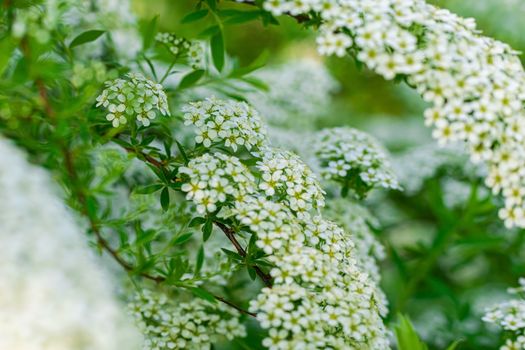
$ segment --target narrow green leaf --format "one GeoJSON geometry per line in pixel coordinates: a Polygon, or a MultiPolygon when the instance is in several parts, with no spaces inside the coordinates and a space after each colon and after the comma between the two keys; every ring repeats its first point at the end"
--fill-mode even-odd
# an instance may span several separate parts
{"type": "Polygon", "coordinates": [[[203,227],[202,226],[203,238],[204,242],[206,242],[209,238],[211,235],[213,227],[213,223],[212,220],[208,219],[205,223],[203,227]]]}
{"type": "Polygon", "coordinates": [[[169,191],[167,187],[166,187],[162,190],[160,198],[161,205],[164,211],[167,211],[169,207],[170,202],[169,191]]]}
{"type": "Polygon", "coordinates": [[[180,152],[186,164],[190,161],[189,160],[182,144],[176,140],[175,141],[180,152]]]}
{"type": "Polygon", "coordinates": [[[218,32],[211,37],[210,44],[213,62],[216,68],[220,73],[222,70],[224,65],[225,55],[224,39],[221,31],[218,32]]]}
{"type": "Polygon", "coordinates": [[[189,14],[184,17],[181,21],[181,23],[185,24],[200,20],[201,19],[207,16],[209,12],[207,9],[203,9],[196,11],[189,14]]]}
{"type": "Polygon", "coordinates": [[[207,38],[212,36],[219,32],[220,32],[220,27],[217,25],[212,25],[204,30],[197,35],[202,38],[207,38]]]}
{"type": "Polygon", "coordinates": [[[257,276],[256,277],[256,272],[254,268],[250,266],[247,266],[247,270],[250,278],[252,279],[250,280],[255,280],[257,276]]]}
{"type": "Polygon", "coordinates": [[[453,350],[457,349],[457,346],[463,341],[460,339],[458,340],[457,340],[448,347],[447,350],[453,350]]]}
{"type": "Polygon", "coordinates": [[[189,224],[189,227],[194,227],[199,226],[205,223],[206,221],[206,219],[202,217],[196,217],[192,219],[189,224]]]}
{"type": "Polygon", "coordinates": [[[251,21],[256,19],[261,16],[261,11],[244,11],[236,15],[234,15],[225,20],[224,24],[239,24],[251,21]]]}
{"type": "Polygon", "coordinates": [[[185,233],[179,236],[173,241],[173,245],[177,245],[182,244],[186,242],[191,238],[193,234],[192,232],[187,232],[189,233],[185,233]]]}
{"type": "Polygon", "coordinates": [[[201,288],[197,287],[193,287],[189,289],[194,295],[200,298],[208,301],[212,303],[216,303],[217,301],[213,295],[207,291],[201,288]]]}
{"type": "Polygon", "coordinates": [[[398,350],[428,350],[428,347],[421,341],[408,317],[399,314],[398,318],[398,322],[395,327],[395,331],[397,342],[398,350]]]}
{"type": "Polygon", "coordinates": [[[138,187],[134,189],[134,193],[139,194],[150,194],[155,192],[163,188],[163,185],[159,184],[152,184],[150,185],[138,187]]]}
{"type": "Polygon", "coordinates": [[[148,230],[140,233],[142,234],[138,237],[137,238],[134,245],[141,246],[152,241],[154,239],[156,235],[156,231],[154,230],[148,230]]]}
{"type": "Polygon", "coordinates": [[[250,73],[266,65],[267,62],[270,55],[270,54],[269,50],[264,50],[255,60],[251,62],[248,66],[239,68],[233,71],[230,75],[232,77],[240,77],[250,73]]]}
{"type": "Polygon", "coordinates": [[[244,260],[238,253],[231,250],[225,248],[221,248],[222,251],[229,257],[233,259],[241,261],[244,260]]]}
{"type": "Polygon", "coordinates": [[[198,275],[202,268],[204,261],[204,247],[202,244],[198,252],[196,261],[195,270],[195,274],[198,275]]]}
{"type": "Polygon", "coordinates": [[[81,45],[86,43],[94,41],[106,32],[103,30],[89,30],[80,34],[72,40],[72,41],[68,47],[73,48],[81,45]]]}
{"type": "Polygon", "coordinates": [[[201,79],[205,72],[204,70],[200,69],[191,72],[184,76],[181,81],[179,85],[179,88],[183,89],[193,85],[194,84],[201,79]]]}
{"type": "Polygon", "coordinates": [[[142,33],[143,31],[143,49],[144,51],[148,49],[152,46],[155,41],[155,37],[157,33],[158,29],[158,25],[159,15],[152,17],[152,20],[147,23],[144,27],[142,33]]]}

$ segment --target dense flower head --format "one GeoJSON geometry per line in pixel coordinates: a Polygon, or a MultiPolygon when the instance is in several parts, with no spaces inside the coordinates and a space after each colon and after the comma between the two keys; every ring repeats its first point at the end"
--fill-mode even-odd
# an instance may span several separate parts
{"type": "Polygon", "coordinates": [[[315,152],[320,164],[323,177],[349,187],[354,188],[364,187],[364,192],[373,187],[378,186],[386,188],[398,189],[400,188],[384,151],[377,141],[367,134],[351,128],[343,127],[338,128],[326,129],[320,132],[317,139],[315,152]]]}
{"type": "Polygon", "coordinates": [[[242,202],[236,202],[235,206],[231,212],[241,224],[246,226],[248,230],[257,235],[256,245],[260,248],[267,254],[272,254],[284,247],[285,242],[295,241],[300,245],[302,236],[300,230],[301,229],[297,222],[293,219],[293,215],[291,211],[280,203],[273,202],[261,196],[251,196],[242,202]]]}
{"type": "Polygon", "coordinates": [[[442,144],[457,141],[465,142],[473,162],[485,161],[488,165],[489,173],[486,182],[495,194],[502,193],[505,198],[505,208],[501,210],[500,215],[507,225],[525,227],[525,173],[520,170],[525,162],[525,114],[523,103],[525,99],[525,74],[516,52],[507,45],[481,35],[472,19],[464,19],[448,11],[431,5],[422,0],[314,0],[310,1],[270,0],[263,3],[264,8],[277,16],[284,13],[308,15],[312,11],[317,12],[322,20],[318,42],[321,54],[341,55],[348,51],[355,53],[356,57],[370,68],[387,79],[402,77],[421,94],[424,100],[432,104],[425,113],[426,124],[434,126],[433,136],[442,144]]]}
{"type": "Polygon", "coordinates": [[[378,262],[385,259],[386,255],[385,248],[375,236],[371,228],[377,225],[377,221],[366,208],[358,204],[342,198],[329,200],[323,213],[326,217],[338,223],[348,232],[355,247],[354,251],[354,257],[362,270],[367,272],[377,284],[380,280],[380,274],[378,262]]]}
{"type": "Polygon", "coordinates": [[[212,304],[201,299],[193,299],[189,302],[175,304],[169,301],[168,296],[145,289],[137,293],[129,305],[130,311],[135,318],[145,337],[144,350],[185,349],[193,349],[197,350],[208,348],[221,337],[231,340],[237,337],[246,337],[246,331],[243,325],[239,323],[239,313],[235,310],[221,304],[212,304]]]}
{"type": "Polygon", "coordinates": [[[262,327],[270,331],[263,344],[270,349],[294,349],[298,348],[311,349],[325,348],[344,349],[385,349],[389,347],[381,317],[386,311],[384,297],[367,274],[362,272],[353,258],[354,244],[340,227],[319,217],[304,216],[296,221],[303,228],[291,240],[282,242],[281,248],[268,258],[276,266],[269,272],[274,280],[273,288],[264,288],[256,300],[251,302],[250,309],[256,313],[262,327]]]}
{"type": "Polygon", "coordinates": [[[0,137],[0,238],[10,244],[1,244],[0,250],[0,349],[48,350],[69,349],[83,349],[114,350],[120,348],[135,350],[139,348],[140,334],[127,319],[125,309],[113,293],[115,277],[105,269],[87,244],[84,231],[63,201],[49,174],[29,163],[24,154],[9,142],[0,137]]]}
{"type": "Polygon", "coordinates": [[[230,100],[226,101],[213,98],[207,98],[206,100],[194,102],[187,105],[183,108],[185,124],[195,126],[197,130],[196,142],[203,145],[208,148],[215,142],[224,142],[225,146],[236,151],[240,145],[249,150],[260,147],[266,143],[266,132],[261,122],[258,112],[245,102],[241,102],[230,100]]]}
{"type": "MultiPolygon", "coordinates": [[[[324,192],[311,169],[295,154],[271,147],[265,137],[254,140],[261,128],[260,120],[255,118],[256,124],[245,116],[251,113],[251,107],[244,103],[220,101],[210,99],[185,106],[185,120],[198,127],[198,142],[209,148],[214,142],[224,140],[230,130],[238,131],[238,135],[246,135],[245,147],[249,140],[255,148],[251,155],[258,161],[248,169],[237,157],[211,151],[190,161],[188,165],[179,169],[183,183],[182,189],[196,205],[199,213],[215,213],[222,207],[227,207],[220,215],[237,222],[236,229],[254,236],[256,246],[266,254],[265,258],[274,266],[270,271],[273,287],[263,289],[256,300],[251,303],[250,310],[257,313],[257,318],[269,333],[263,344],[270,349],[322,348],[331,347],[337,349],[387,349],[389,345],[382,318],[386,311],[386,300],[376,283],[377,279],[364,272],[356,257],[355,244],[345,230],[319,215],[319,211],[324,205],[324,192]],[[244,110],[242,122],[237,120],[236,109],[244,110]],[[221,126],[231,119],[233,123],[227,128],[221,126]],[[209,129],[214,131],[210,138],[209,129]]],[[[235,143],[225,144],[226,147],[234,148],[235,143]]]]}
{"type": "Polygon", "coordinates": [[[514,299],[497,304],[489,308],[483,318],[483,321],[495,324],[507,331],[512,333],[516,336],[512,339],[508,339],[504,345],[499,350],[504,350],[525,349],[525,299],[523,299],[523,294],[525,290],[525,278],[520,278],[519,280],[520,286],[516,288],[510,288],[509,291],[512,294],[520,294],[522,297],[519,299],[514,299]]]}
{"type": "Polygon", "coordinates": [[[249,169],[241,163],[238,158],[217,152],[218,153],[207,153],[197,158],[192,159],[187,166],[179,168],[179,172],[183,177],[184,183],[180,189],[187,193],[186,198],[193,201],[197,207],[197,211],[202,214],[215,212],[221,204],[224,204],[229,201],[237,201],[242,202],[248,194],[255,192],[256,188],[255,180],[249,169]]]}
{"type": "Polygon", "coordinates": [[[272,148],[266,148],[262,150],[261,160],[255,165],[261,174],[261,181],[258,188],[268,196],[274,196],[279,200],[284,200],[290,209],[296,212],[303,212],[311,210],[313,208],[320,208],[324,206],[324,192],[317,180],[316,176],[308,166],[296,155],[291,152],[272,148]]]}
{"type": "Polygon", "coordinates": [[[101,106],[107,110],[106,119],[112,122],[113,126],[117,127],[128,122],[130,118],[134,118],[145,126],[149,126],[151,120],[155,118],[158,113],[165,115],[169,115],[169,108],[166,95],[162,86],[146,78],[142,75],[138,73],[128,73],[125,77],[106,82],[106,87],[97,98],[97,107],[101,106]]]}
{"type": "Polygon", "coordinates": [[[176,58],[183,57],[187,58],[189,64],[192,68],[197,69],[203,68],[205,55],[203,45],[200,41],[194,40],[187,40],[172,33],[160,32],[155,37],[156,41],[166,46],[166,47],[176,58]]]}

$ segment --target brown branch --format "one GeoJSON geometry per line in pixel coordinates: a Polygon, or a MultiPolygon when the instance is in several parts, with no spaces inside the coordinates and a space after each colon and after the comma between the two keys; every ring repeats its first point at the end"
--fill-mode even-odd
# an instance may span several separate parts
{"type": "Polygon", "coordinates": [[[156,159],[152,156],[146,153],[142,152],[130,147],[122,147],[129,153],[131,153],[143,158],[149,163],[155,166],[156,167],[161,168],[165,165],[163,162],[156,159]]]}
{"type": "MultiPolygon", "coordinates": [[[[90,227],[97,239],[98,245],[108,252],[116,262],[128,272],[132,272],[136,269],[123,258],[119,254],[115,249],[113,249],[107,240],[103,238],[102,234],[97,224],[89,214],[87,201],[84,192],[78,187],[78,177],[74,163],[74,158],[68,146],[61,141],[61,148],[64,159],[64,164],[72,185],[71,191],[77,198],[81,206],[81,213],[88,219],[90,227]]],[[[40,96],[44,103],[45,112],[50,118],[54,117],[55,113],[50,103],[44,83],[40,80],[36,80],[36,84],[38,88],[40,96]]],[[[256,317],[256,313],[252,313],[217,295],[213,295],[215,299],[235,309],[241,313],[254,317],[256,317]]],[[[166,278],[161,276],[155,276],[142,272],[139,275],[144,278],[159,283],[166,281],[166,278]]],[[[163,164],[147,154],[141,153],[142,156],[149,162],[158,167],[162,167],[163,164]]],[[[133,151],[135,150],[125,148],[128,151],[133,151]]]]}
{"type": "MultiPolygon", "coordinates": [[[[214,224],[220,228],[231,242],[234,246],[240,255],[244,258],[248,255],[245,250],[236,239],[234,230],[221,222],[215,221],[214,224]]],[[[272,277],[268,274],[263,271],[260,267],[256,265],[250,266],[255,270],[256,274],[261,278],[266,287],[271,288],[273,284],[272,277]]]]}

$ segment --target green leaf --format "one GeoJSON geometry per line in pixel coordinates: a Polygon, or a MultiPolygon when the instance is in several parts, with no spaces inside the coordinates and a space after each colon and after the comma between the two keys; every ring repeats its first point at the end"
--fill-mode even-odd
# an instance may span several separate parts
{"type": "Polygon", "coordinates": [[[182,144],[176,140],[175,141],[179,150],[186,164],[190,161],[189,160],[182,144]]]}
{"type": "Polygon", "coordinates": [[[205,223],[203,227],[202,226],[203,238],[204,242],[206,242],[209,238],[211,235],[213,227],[213,223],[211,219],[207,219],[205,223]]]}
{"type": "Polygon", "coordinates": [[[226,24],[239,24],[251,21],[256,19],[261,16],[261,11],[255,10],[257,11],[242,11],[236,15],[234,15],[230,17],[223,22],[226,24]]]}
{"type": "Polygon", "coordinates": [[[397,343],[398,350],[428,350],[428,347],[421,341],[408,317],[404,316],[400,314],[398,317],[398,322],[395,328],[395,332],[397,343]]]}
{"type": "Polygon", "coordinates": [[[266,65],[267,62],[270,55],[270,54],[269,50],[264,50],[255,60],[251,62],[248,66],[239,68],[233,71],[231,75],[229,76],[234,77],[238,77],[243,76],[252,72],[266,65]]]}
{"type": "Polygon", "coordinates": [[[173,245],[177,245],[182,244],[186,242],[191,238],[193,234],[192,232],[190,232],[182,234],[176,238],[173,242],[173,245]]]}
{"type": "Polygon", "coordinates": [[[143,40],[143,49],[144,51],[148,49],[152,46],[155,41],[155,37],[158,30],[158,26],[159,14],[154,17],[144,26],[142,30],[143,40]]]}
{"type": "Polygon", "coordinates": [[[199,80],[201,79],[205,72],[204,70],[200,69],[191,72],[184,76],[181,81],[179,85],[179,88],[183,89],[188,87],[194,84],[199,80]]]}
{"type": "Polygon", "coordinates": [[[200,298],[208,301],[212,303],[216,303],[217,301],[213,295],[207,291],[201,288],[197,287],[193,287],[188,289],[196,296],[200,298]]]}
{"type": "Polygon", "coordinates": [[[220,27],[217,25],[212,25],[204,30],[198,34],[198,37],[202,38],[206,38],[210,37],[215,34],[219,32],[220,32],[220,27]]]}
{"type": "Polygon", "coordinates": [[[200,20],[201,19],[207,16],[209,12],[207,9],[203,9],[196,11],[189,14],[184,17],[181,21],[181,23],[185,24],[200,20]]]}
{"type": "Polygon", "coordinates": [[[195,275],[198,275],[202,268],[204,261],[204,247],[202,244],[201,247],[199,249],[196,260],[195,271],[195,275]]]}
{"type": "Polygon", "coordinates": [[[134,189],[134,193],[139,194],[150,194],[156,192],[162,188],[163,188],[163,185],[159,184],[151,184],[149,185],[138,187],[134,189]]]}
{"type": "Polygon", "coordinates": [[[164,211],[167,211],[169,207],[170,202],[169,191],[167,187],[166,187],[162,190],[160,198],[161,205],[164,211]]]}
{"type": "Polygon", "coordinates": [[[94,41],[106,32],[103,30],[90,30],[82,33],[73,39],[69,46],[69,48],[73,48],[81,45],[87,43],[94,41]]]}
{"type": "Polygon", "coordinates": [[[196,217],[192,219],[189,224],[189,227],[194,227],[199,226],[205,223],[206,221],[206,219],[202,217],[196,217]]]}
{"type": "Polygon", "coordinates": [[[224,65],[225,56],[225,52],[224,41],[222,31],[218,32],[211,37],[210,44],[212,56],[213,61],[214,65],[219,72],[221,72],[224,65]]]}
{"type": "Polygon", "coordinates": [[[221,248],[222,251],[229,257],[236,260],[243,261],[244,259],[238,253],[225,248],[221,248]]]}
{"type": "Polygon", "coordinates": [[[446,350],[455,350],[457,347],[462,341],[460,338],[459,340],[457,340],[449,346],[446,350]]]}
{"type": "Polygon", "coordinates": [[[247,265],[247,269],[249,276],[251,280],[255,280],[257,276],[256,277],[256,272],[254,268],[252,267],[247,265]]]}
{"type": "Polygon", "coordinates": [[[140,236],[136,238],[135,245],[140,246],[141,246],[154,240],[156,235],[156,231],[154,230],[147,230],[143,232],[140,232],[140,236]]]}

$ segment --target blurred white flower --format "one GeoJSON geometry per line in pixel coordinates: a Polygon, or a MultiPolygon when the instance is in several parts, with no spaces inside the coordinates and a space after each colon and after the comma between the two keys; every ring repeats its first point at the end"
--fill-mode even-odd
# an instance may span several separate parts
{"type": "Polygon", "coordinates": [[[28,164],[23,154],[4,139],[0,139],[0,241],[0,252],[0,349],[48,350],[96,350],[139,349],[140,337],[134,328],[128,324],[126,314],[113,293],[112,276],[100,267],[86,242],[82,231],[57,195],[52,191],[53,187],[48,175],[42,170],[28,164]]]}

